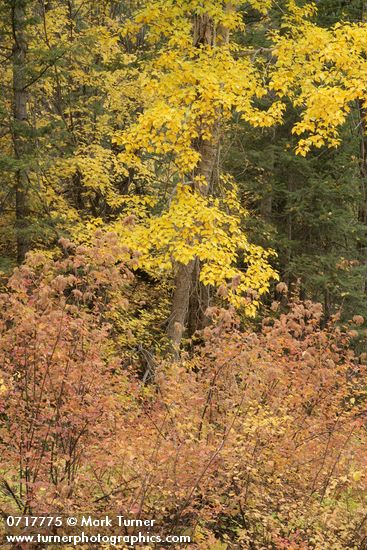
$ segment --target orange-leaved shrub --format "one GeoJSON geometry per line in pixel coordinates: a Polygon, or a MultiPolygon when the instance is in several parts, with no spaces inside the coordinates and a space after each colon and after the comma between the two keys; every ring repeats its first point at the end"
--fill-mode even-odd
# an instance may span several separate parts
{"type": "Polygon", "coordinates": [[[320,304],[295,302],[288,304],[287,310],[264,319],[261,329],[243,328],[232,310],[211,309],[212,324],[203,331],[201,346],[177,359],[166,357],[151,362],[150,384],[145,384],[133,362],[127,363],[129,348],[119,349],[112,311],[118,301],[120,314],[128,305],[127,297],[132,275],[125,265],[115,261],[123,255],[115,236],[109,234],[88,247],[74,247],[66,242],[64,258],[53,260],[35,254],[13,275],[6,293],[0,297],[3,314],[0,337],[1,408],[0,412],[1,490],[0,503],[4,512],[25,511],[104,513],[155,519],[160,533],[191,533],[194,549],[360,549],[366,542],[366,462],[365,367],[351,351],[350,334],[339,325],[336,316],[324,327],[320,304]]]}
{"type": "MultiPolygon", "coordinates": [[[[123,393],[124,379],[113,375],[120,363],[107,346],[111,325],[108,318],[111,300],[121,295],[121,290],[130,283],[132,275],[124,265],[115,261],[123,252],[114,235],[107,235],[89,247],[75,246],[66,240],[62,240],[63,255],[55,260],[39,252],[29,255],[25,264],[16,269],[0,299],[2,318],[0,322],[0,488],[6,499],[6,512],[36,513],[67,509],[69,504],[84,507],[94,490],[89,477],[101,461],[108,460],[109,451],[108,442],[116,433],[116,425],[121,408],[120,397],[123,393]]],[[[126,298],[120,298],[120,305],[127,307],[126,298]]]]}
{"type": "Polygon", "coordinates": [[[167,528],[179,525],[192,527],[197,548],[301,549],[362,548],[366,540],[366,429],[365,400],[366,372],[350,349],[348,333],[339,328],[336,317],[322,328],[322,306],[311,302],[295,303],[278,318],[265,318],[261,331],[242,330],[234,313],[212,309],[213,325],[204,330],[205,345],[193,358],[183,357],[179,362],[165,361],[156,371],[155,389],[135,430],[138,439],[124,445],[134,471],[139,473],[139,482],[130,486],[130,497],[141,513],[160,515],[167,528]]]}

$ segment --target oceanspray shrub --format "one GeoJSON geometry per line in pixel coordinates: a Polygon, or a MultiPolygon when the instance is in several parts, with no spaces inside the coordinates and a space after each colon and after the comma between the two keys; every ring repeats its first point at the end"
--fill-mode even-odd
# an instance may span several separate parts
{"type": "Polygon", "coordinates": [[[153,514],[169,530],[180,525],[193,528],[195,545],[199,548],[299,549],[360,548],[365,535],[366,441],[364,407],[365,368],[359,365],[349,348],[349,336],[338,327],[336,317],[322,329],[322,306],[307,302],[291,304],[288,312],[265,320],[261,331],[241,330],[234,313],[212,309],[213,325],[204,331],[205,345],[198,355],[174,363],[167,361],[157,368],[154,388],[147,392],[139,421],[134,428],[136,439],[125,438],[120,451],[124,458],[123,479],[130,479],[128,497],[116,497],[126,510],[132,509],[147,516],[153,514]]]}
{"type": "Polygon", "coordinates": [[[360,366],[350,350],[349,335],[340,330],[334,317],[326,328],[321,328],[322,305],[307,302],[291,304],[289,311],[278,318],[265,318],[261,333],[242,332],[227,312],[217,312],[217,326],[206,330],[206,342],[197,371],[208,388],[204,421],[207,433],[225,433],[234,414],[238,414],[220,456],[220,462],[215,477],[205,490],[209,517],[214,503],[223,508],[213,520],[213,530],[244,548],[359,548],[365,534],[364,521],[366,479],[365,475],[366,449],[364,390],[366,381],[365,367],[360,366]]]}
{"type": "Polygon", "coordinates": [[[2,315],[0,323],[0,449],[1,453],[0,498],[9,513],[16,508],[23,513],[59,510],[72,506],[83,506],[92,498],[93,488],[88,472],[93,466],[108,457],[110,440],[115,436],[115,426],[118,416],[118,393],[124,391],[122,379],[117,380],[113,373],[119,366],[118,360],[109,353],[107,343],[111,327],[108,323],[109,302],[131,281],[131,274],[123,264],[116,265],[115,257],[122,252],[114,235],[109,235],[87,247],[76,247],[66,240],[62,240],[63,256],[56,260],[39,253],[29,255],[25,264],[16,270],[8,283],[7,291],[0,296],[2,315]]]}
{"type": "MultiPolygon", "coordinates": [[[[282,314],[277,303],[258,331],[242,327],[233,310],[211,309],[212,324],[202,332],[203,344],[193,356],[183,354],[179,360],[149,358],[149,384],[145,383],[128,347],[118,348],[121,339],[116,332],[116,318],[128,305],[132,274],[115,258],[128,257],[114,235],[107,235],[90,246],[78,247],[63,241],[64,257],[52,260],[41,254],[30,255],[25,264],[14,273],[0,299],[3,316],[0,325],[0,388],[1,506],[7,513],[41,511],[104,513],[156,519],[160,534],[191,532],[195,549],[360,549],[364,545],[366,496],[365,368],[351,352],[349,327],[344,332],[334,317],[325,328],[322,324],[322,308],[319,304],[294,302],[282,314]]],[[[119,330],[125,325],[120,317],[119,330]]]]}

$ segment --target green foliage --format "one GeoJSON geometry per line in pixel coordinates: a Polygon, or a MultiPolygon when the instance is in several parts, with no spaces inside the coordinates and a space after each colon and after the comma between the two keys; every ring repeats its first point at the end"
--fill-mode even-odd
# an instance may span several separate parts
{"type": "Polygon", "coordinates": [[[343,143],[337,151],[324,150],[305,159],[295,156],[292,151],[292,142],[283,128],[262,135],[238,124],[235,140],[232,144],[226,163],[227,170],[232,171],[241,191],[243,203],[256,215],[247,221],[249,233],[259,244],[269,243],[278,253],[277,265],[282,277],[289,284],[300,281],[302,292],[313,299],[323,301],[328,313],[343,306],[346,317],[357,309],[365,314],[367,304],[364,294],[365,267],[361,261],[361,247],[366,237],[366,228],[357,218],[358,208],[361,201],[358,142],[352,132],[357,118],[355,112],[343,132],[343,143]]]}
{"type": "Polygon", "coordinates": [[[312,2],[257,0],[52,1],[6,0],[0,5],[0,309],[0,513],[117,513],[155,518],[162,531],[191,533],[193,548],[219,550],[243,549],[338,550],[363,548],[366,538],[365,412],[366,394],[367,233],[367,25],[363,2],[331,0],[312,2]]]}

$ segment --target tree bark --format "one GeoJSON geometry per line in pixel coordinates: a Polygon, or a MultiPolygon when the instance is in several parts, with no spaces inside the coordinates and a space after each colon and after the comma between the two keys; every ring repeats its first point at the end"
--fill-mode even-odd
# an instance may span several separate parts
{"type": "Polygon", "coordinates": [[[206,314],[206,311],[210,304],[210,286],[203,284],[200,280],[201,263],[197,257],[196,259],[191,281],[190,297],[187,318],[187,333],[190,338],[195,332],[202,329],[207,325],[209,320],[206,314]]]}
{"type": "MultiPolygon", "coordinates": [[[[359,102],[358,108],[359,106],[360,126],[359,124],[360,132],[360,186],[361,198],[358,210],[358,221],[364,225],[367,230],[367,191],[366,187],[367,183],[367,145],[366,120],[367,114],[366,109],[363,108],[362,102],[359,102]]],[[[367,295],[367,257],[365,244],[362,242],[359,247],[359,253],[361,261],[365,267],[362,291],[367,295]]]]}
{"type": "MultiPolygon", "coordinates": [[[[28,114],[27,105],[28,97],[26,86],[27,43],[24,29],[25,25],[25,0],[15,0],[11,1],[12,16],[13,38],[13,115],[14,120],[13,135],[13,139],[15,156],[18,161],[24,161],[27,153],[27,139],[25,132],[28,120],[28,114]]],[[[19,167],[16,172],[15,177],[15,211],[16,219],[15,223],[17,252],[17,261],[19,265],[24,260],[26,253],[29,248],[29,224],[28,217],[29,213],[28,194],[28,176],[25,167],[19,167]]]]}
{"type": "Polygon", "coordinates": [[[169,319],[167,333],[174,347],[176,348],[180,345],[183,335],[188,312],[191,288],[192,280],[195,264],[195,260],[192,260],[186,265],[177,262],[174,283],[174,291],[171,309],[171,314],[169,319]]]}
{"type": "MultiPolygon", "coordinates": [[[[172,342],[175,347],[179,346],[181,342],[188,320],[188,337],[192,336],[196,331],[205,325],[205,311],[209,304],[209,291],[200,281],[200,263],[197,257],[185,265],[178,262],[175,267],[174,292],[171,309],[171,314],[169,319],[167,333],[172,342]]],[[[206,183],[199,186],[194,184],[195,191],[199,192],[202,196],[207,196],[210,192],[217,158],[219,138],[219,124],[213,130],[213,139],[210,143],[205,142],[197,148],[201,155],[201,159],[193,175],[194,176],[204,176],[206,183]]]]}
{"type": "MultiPolygon", "coordinates": [[[[209,290],[200,281],[200,262],[196,257],[186,265],[177,262],[175,271],[174,292],[171,309],[171,314],[169,319],[167,333],[173,345],[177,350],[186,329],[188,336],[192,336],[194,332],[205,325],[205,311],[209,304],[209,290]]],[[[208,196],[212,191],[212,187],[218,155],[220,136],[220,111],[218,117],[211,130],[213,138],[209,141],[198,140],[196,148],[200,155],[200,161],[192,176],[193,188],[203,196],[208,196]],[[195,182],[195,176],[204,176],[204,182],[199,185],[195,182]]],[[[229,36],[227,28],[215,27],[212,19],[207,15],[194,17],[193,28],[193,40],[194,46],[213,46],[228,43],[229,36]]],[[[232,9],[229,2],[226,9],[232,9]]]]}
{"type": "MultiPolygon", "coordinates": [[[[359,127],[360,131],[360,183],[361,201],[358,210],[358,221],[362,223],[367,228],[367,111],[362,101],[358,101],[358,110],[360,121],[359,127]]],[[[362,289],[365,294],[367,294],[367,251],[364,242],[362,242],[359,247],[360,259],[365,267],[364,272],[364,277],[362,285],[362,289]]],[[[362,5],[361,18],[361,22],[366,23],[367,19],[367,2],[363,2],[362,5]]]]}

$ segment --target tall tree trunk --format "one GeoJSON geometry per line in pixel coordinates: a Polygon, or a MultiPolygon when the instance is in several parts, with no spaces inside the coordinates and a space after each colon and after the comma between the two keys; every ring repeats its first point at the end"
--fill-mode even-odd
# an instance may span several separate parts
{"type": "MultiPolygon", "coordinates": [[[[208,319],[205,313],[210,303],[210,287],[203,284],[200,280],[201,264],[200,260],[196,257],[194,268],[192,273],[190,293],[187,315],[187,334],[189,338],[198,330],[204,328],[207,323],[208,319]]],[[[217,179],[216,169],[219,152],[220,130],[219,118],[213,129],[213,138],[211,142],[203,142],[201,147],[197,147],[201,155],[201,159],[194,176],[204,176],[205,180],[208,183],[200,188],[196,188],[202,195],[207,196],[213,192],[217,179]]]]}
{"type": "Polygon", "coordinates": [[[268,181],[265,186],[264,193],[261,199],[260,208],[260,212],[261,216],[266,223],[271,223],[272,218],[273,196],[273,187],[275,168],[275,155],[274,148],[276,141],[276,134],[275,130],[273,130],[269,139],[270,143],[270,147],[268,151],[268,160],[267,164],[270,174],[270,178],[268,175],[268,181]]]}
{"type": "Polygon", "coordinates": [[[171,313],[168,324],[167,333],[174,347],[176,348],[180,345],[183,335],[188,312],[191,288],[195,264],[195,260],[191,260],[188,264],[177,263],[175,271],[174,286],[174,291],[171,309],[171,313]]]}
{"type": "MultiPolygon", "coordinates": [[[[358,101],[358,110],[360,121],[359,127],[360,131],[360,182],[361,200],[358,211],[358,219],[365,227],[367,232],[367,111],[362,101],[358,101]]],[[[365,294],[367,294],[367,251],[364,239],[359,248],[360,258],[365,267],[364,272],[363,286],[362,289],[365,294]]],[[[367,23],[367,2],[363,2],[362,5],[361,18],[361,22],[367,23]]]]}
{"type": "MultiPolygon", "coordinates": [[[[358,210],[358,220],[365,226],[367,232],[367,188],[366,190],[367,182],[367,129],[366,125],[367,121],[367,112],[360,100],[359,105],[360,127],[360,184],[361,198],[358,210]]],[[[365,242],[363,241],[360,245],[359,250],[360,258],[365,266],[363,285],[362,291],[367,295],[367,258],[365,242]]]]}
{"type": "MultiPolygon", "coordinates": [[[[205,311],[209,304],[208,300],[209,294],[200,281],[200,263],[197,257],[185,265],[177,262],[175,271],[174,287],[174,291],[167,333],[173,344],[176,348],[180,344],[188,320],[188,335],[190,336],[205,323],[205,311]]],[[[209,143],[205,142],[197,147],[201,157],[199,164],[195,171],[194,176],[204,176],[206,183],[199,186],[195,186],[195,191],[199,192],[202,196],[206,196],[210,193],[217,157],[219,137],[219,125],[216,124],[213,130],[213,140],[209,143]]]]}
{"type": "MultiPolygon", "coordinates": [[[[25,157],[27,152],[27,138],[25,134],[28,119],[27,104],[26,76],[27,44],[24,27],[25,27],[25,0],[12,0],[11,4],[12,16],[13,38],[13,115],[14,119],[13,138],[15,155],[18,161],[25,161],[25,157]]],[[[16,171],[15,192],[15,210],[16,220],[15,224],[17,249],[17,262],[20,264],[24,259],[29,246],[29,224],[28,217],[29,213],[28,196],[28,178],[26,169],[22,166],[16,171]]]]}
{"type": "Polygon", "coordinates": [[[208,322],[208,318],[206,314],[206,311],[210,304],[210,286],[203,284],[200,280],[200,273],[201,267],[200,260],[196,257],[194,269],[192,274],[189,305],[187,316],[187,333],[190,338],[196,331],[205,327],[208,322]]]}
{"type": "MultiPolygon", "coordinates": [[[[169,319],[167,333],[176,349],[180,345],[184,332],[187,328],[189,337],[205,323],[205,311],[209,303],[209,293],[199,280],[200,274],[200,261],[196,258],[185,265],[177,263],[175,272],[174,289],[170,318],[169,319]]],[[[193,175],[193,182],[196,176],[204,176],[204,183],[200,185],[193,183],[193,188],[203,196],[207,196],[212,190],[213,177],[217,161],[220,136],[220,114],[218,111],[218,119],[212,129],[212,137],[210,141],[199,140],[196,147],[200,155],[200,161],[193,175]]],[[[193,42],[195,46],[215,46],[228,42],[228,29],[215,27],[212,19],[207,15],[194,17],[193,28],[193,42]]],[[[232,9],[229,2],[226,9],[232,9]]]]}

